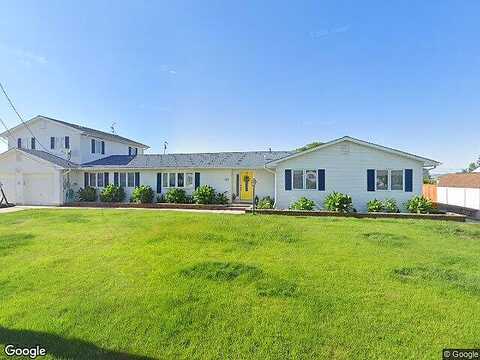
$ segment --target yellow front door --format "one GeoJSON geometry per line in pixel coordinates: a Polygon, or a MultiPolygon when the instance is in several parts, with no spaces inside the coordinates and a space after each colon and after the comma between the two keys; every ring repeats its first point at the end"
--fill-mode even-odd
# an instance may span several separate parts
{"type": "Polygon", "coordinates": [[[253,195],[252,186],[253,172],[251,171],[244,171],[240,172],[240,199],[245,201],[252,200],[252,193],[253,195]]]}

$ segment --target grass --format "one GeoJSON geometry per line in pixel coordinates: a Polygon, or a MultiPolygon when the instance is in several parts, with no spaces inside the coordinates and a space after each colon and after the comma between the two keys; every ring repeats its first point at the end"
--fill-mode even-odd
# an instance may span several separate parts
{"type": "Polygon", "coordinates": [[[445,347],[474,348],[480,346],[480,268],[477,263],[480,252],[480,225],[413,220],[382,220],[205,214],[133,210],[68,210],[25,211],[0,215],[0,344],[43,344],[48,350],[47,358],[122,359],[214,358],[277,359],[291,358],[372,359],[438,359],[445,347]]]}

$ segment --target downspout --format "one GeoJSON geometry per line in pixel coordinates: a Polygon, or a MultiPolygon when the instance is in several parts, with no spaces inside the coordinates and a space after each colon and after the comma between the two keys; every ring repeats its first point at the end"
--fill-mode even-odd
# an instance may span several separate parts
{"type": "Polygon", "coordinates": [[[273,207],[275,208],[276,207],[277,197],[277,182],[276,171],[274,171],[271,169],[267,168],[267,166],[265,163],[264,168],[267,172],[269,172],[274,175],[274,203],[273,207]]]}

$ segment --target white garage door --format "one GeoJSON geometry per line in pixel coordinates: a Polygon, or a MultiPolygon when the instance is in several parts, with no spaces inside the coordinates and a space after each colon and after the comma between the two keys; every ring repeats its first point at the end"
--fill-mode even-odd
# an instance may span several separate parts
{"type": "Polygon", "coordinates": [[[7,197],[8,202],[11,203],[15,204],[16,202],[15,178],[15,174],[10,174],[0,173],[0,182],[2,183],[3,189],[7,197]]]}
{"type": "Polygon", "coordinates": [[[24,174],[23,177],[24,181],[23,196],[24,196],[23,203],[27,205],[46,205],[54,203],[54,180],[52,174],[24,174]]]}

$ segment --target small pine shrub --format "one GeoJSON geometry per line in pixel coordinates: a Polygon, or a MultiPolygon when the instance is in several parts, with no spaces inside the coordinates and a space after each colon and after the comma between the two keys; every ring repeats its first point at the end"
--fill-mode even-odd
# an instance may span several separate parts
{"type": "Polygon", "coordinates": [[[95,188],[87,186],[88,187],[82,188],[80,189],[77,194],[78,194],[78,199],[81,201],[89,202],[93,202],[97,200],[97,191],[95,188]]]}
{"type": "Polygon", "coordinates": [[[103,202],[123,202],[125,198],[125,192],[123,188],[122,187],[111,184],[110,184],[101,191],[100,196],[100,200],[103,202]]]}
{"type": "Polygon", "coordinates": [[[352,203],[352,198],[348,195],[336,192],[332,192],[325,198],[324,205],[327,210],[338,212],[344,212],[346,213],[354,211],[352,203]]]}
{"type": "Polygon", "coordinates": [[[298,210],[309,211],[314,210],[314,209],[316,205],[314,201],[306,198],[304,197],[302,197],[299,199],[290,206],[290,209],[293,210],[298,210]]]}
{"type": "Polygon", "coordinates": [[[152,203],[153,201],[154,196],[154,192],[152,188],[150,186],[146,185],[142,185],[142,186],[137,187],[133,190],[132,195],[132,201],[136,203],[152,203]]]}
{"type": "Polygon", "coordinates": [[[370,212],[383,212],[384,210],[384,205],[380,200],[374,199],[367,202],[367,211],[370,212]]]}
{"type": "Polygon", "coordinates": [[[410,213],[417,213],[424,214],[432,212],[434,209],[433,203],[428,199],[422,196],[415,196],[410,199],[410,201],[409,199],[405,205],[407,209],[410,213]]]}
{"type": "Polygon", "coordinates": [[[259,209],[273,209],[274,204],[274,200],[269,196],[266,196],[259,201],[257,207],[259,209]]]}
{"type": "Polygon", "coordinates": [[[168,203],[185,203],[186,201],[186,193],[184,189],[174,188],[170,189],[169,189],[165,195],[165,201],[168,203]]]}
{"type": "Polygon", "coordinates": [[[215,191],[212,186],[207,185],[203,185],[199,187],[194,191],[193,196],[195,203],[200,204],[213,204],[215,200],[215,191]]]}

